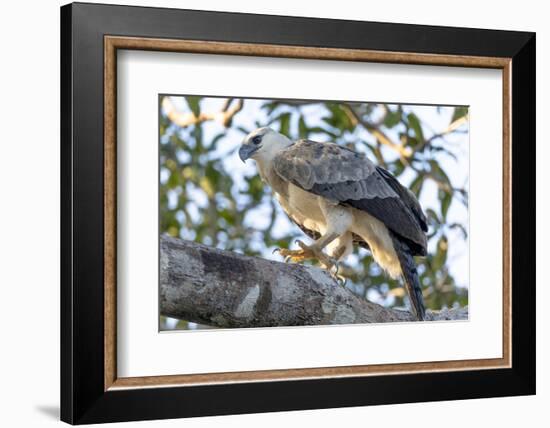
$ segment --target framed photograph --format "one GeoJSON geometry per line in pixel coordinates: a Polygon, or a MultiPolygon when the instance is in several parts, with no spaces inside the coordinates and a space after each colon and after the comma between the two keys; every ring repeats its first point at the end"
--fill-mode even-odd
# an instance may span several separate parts
{"type": "Polygon", "coordinates": [[[61,7],[62,250],[61,317],[61,420],[75,424],[535,394],[535,37],[533,33],[75,3],[61,7]]]}

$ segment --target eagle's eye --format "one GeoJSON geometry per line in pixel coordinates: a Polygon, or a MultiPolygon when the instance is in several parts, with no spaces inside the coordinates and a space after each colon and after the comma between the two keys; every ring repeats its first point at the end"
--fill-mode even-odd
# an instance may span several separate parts
{"type": "Polygon", "coordinates": [[[261,143],[262,137],[258,135],[256,137],[255,135],[252,139],[253,144],[257,145],[261,143]]]}

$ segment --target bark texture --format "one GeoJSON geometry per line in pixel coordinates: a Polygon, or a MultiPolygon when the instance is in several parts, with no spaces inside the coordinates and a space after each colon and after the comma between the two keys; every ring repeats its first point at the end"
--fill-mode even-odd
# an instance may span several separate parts
{"type": "MultiPolygon", "coordinates": [[[[375,323],[413,321],[414,317],[408,311],[389,309],[355,296],[352,292],[337,284],[329,274],[320,268],[270,261],[262,258],[245,256],[233,252],[219,250],[189,241],[162,236],[160,256],[160,313],[166,316],[218,327],[251,327],[375,323]]],[[[427,313],[427,320],[466,320],[468,316],[468,307],[427,313]]]]}

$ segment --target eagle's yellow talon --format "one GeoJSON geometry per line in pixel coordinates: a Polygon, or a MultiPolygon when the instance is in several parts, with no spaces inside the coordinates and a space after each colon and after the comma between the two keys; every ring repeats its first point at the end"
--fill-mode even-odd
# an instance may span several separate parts
{"type": "Polygon", "coordinates": [[[345,278],[338,275],[339,269],[339,265],[338,261],[330,257],[314,246],[308,246],[300,240],[296,240],[295,243],[301,248],[298,250],[292,250],[283,248],[274,250],[274,253],[277,252],[283,257],[285,263],[291,262],[298,263],[311,259],[315,259],[319,261],[322,268],[326,269],[334,280],[341,285],[345,285],[345,278]]]}

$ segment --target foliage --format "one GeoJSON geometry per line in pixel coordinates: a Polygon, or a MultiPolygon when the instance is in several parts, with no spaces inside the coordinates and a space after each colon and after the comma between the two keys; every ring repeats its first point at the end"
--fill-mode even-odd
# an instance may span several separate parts
{"type": "MultiPolygon", "coordinates": [[[[460,240],[465,247],[467,227],[464,217],[459,221],[450,212],[467,212],[467,166],[461,165],[455,146],[447,141],[454,135],[467,134],[468,109],[464,107],[430,107],[448,115],[448,127],[437,132],[421,120],[414,105],[276,100],[246,100],[229,116],[222,117],[234,100],[188,97],[163,97],[160,119],[160,228],[163,233],[250,255],[271,257],[271,250],[277,247],[286,248],[303,235],[299,229],[288,222],[285,215],[275,202],[268,187],[264,186],[252,165],[245,166],[237,160],[236,151],[245,134],[260,126],[270,126],[293,139],[307,138],[319,141],[332,141],[365,153],[370,158],[390,171],[419,197],[429,219],[429,256],[417,259],[427,307],[436,309],[467,304],[467,288],[458,286],[450,271],[449,248],[460,240]],[[461,169],[465,180],[458,185],[449,178],[448,167],[454,161],[453,169],[461,169]],[[180,120],[183,116],[194,119],[190,123],[180,120]]],[[[349,279],[345,285],[359,295],[389,306],[404,306],[405,293],[399,283],[388,278],[373,261],[366,250],[357,249],[342,270],[349,279]]]]}

